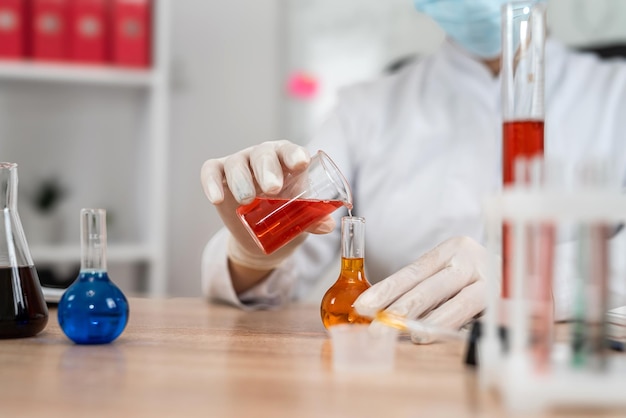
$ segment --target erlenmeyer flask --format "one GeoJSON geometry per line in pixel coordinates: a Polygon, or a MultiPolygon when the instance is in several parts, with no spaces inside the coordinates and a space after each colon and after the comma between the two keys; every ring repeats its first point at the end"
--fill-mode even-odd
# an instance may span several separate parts
{"type": "Polygon", "coordinates": [[[334,325],[349,323],[370,323],[371,319],[360,316],[353,307],[354,302],[360,294],[371,286],[365,275],[364,268],[364,251],[365,219],[360,217],[344,216],[342,220],[341,231],[342,236],[341,241],[342,248],[341,253],[341,269],[338,279],[327,291],[322,299],[320,311],[323,324],[327,329],[334,325]]]}
{"type": "Polygon", "coordinates": [[[0,227],[0,338],[13,338],[34,336],[45,328],[48,321],[48,311],[37,273],[32,260],[17,209],[17,188],[18,184],[17,163],[0,162],[0,194],[2,213],[0,227]]]}

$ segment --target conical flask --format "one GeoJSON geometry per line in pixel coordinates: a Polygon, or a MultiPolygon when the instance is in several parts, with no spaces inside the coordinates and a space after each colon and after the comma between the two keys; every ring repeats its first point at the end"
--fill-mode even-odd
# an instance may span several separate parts
{"type": "Polygon", "coordinates": [[[352,305],[359,295],[371,286],[365,275],[364,268],[364,253],[365,219],[361,217],[346,216],[342,218],[341,233],[341,269],[338,279],[327,291],[322,299],[320,311],[323,324],[327,328],[334,325],[348,323],[370,323],[371,319],[358,316],[352,305]]]}
{"type": "Polygon", "coordinates": [[[102,209],[82,209],[80,214],[81,220],[81,267],[79,275],[75,281],[64,293],[59,303],[57,315],[60,327],[67,337],[78,344],[102,344],[112,342],[121,334],[127,325],[129,314],[129,305],[127,299],[121,290],[110,280],[107,269],[107,254],[106,211],[102,209]]]}
{"type": "Polygon", "coordinates": [[[17,209],[17,190],[18,184],[17,163],[0,162],[0,193],[2,213],[0,227],[0,338],[14,338],[34,336],[46,327],[48,320],[48,311],[39,280],[27,243],[17,209]]]}

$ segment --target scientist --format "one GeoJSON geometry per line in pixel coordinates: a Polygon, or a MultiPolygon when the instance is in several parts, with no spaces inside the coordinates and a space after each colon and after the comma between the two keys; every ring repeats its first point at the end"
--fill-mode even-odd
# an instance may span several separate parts
{"type": "MultiPolygon", "coordinates": [[[[201,170],[201,183],[210,202],[214,204],[225,225],[208,243],[203,254],[202,269],[203,290],[209,298],[225,301],[246,309],[277,307],[293,299],[305,297],[339,254],[340,231],[337,225],[340,210],[310,230],[314,237],[302,236],[272,255],[264,255],[244,230],[234,211],[239,204],[251,202],[258,190],[269,193],[281,190],[284,171],[298,170],[307,165],[310,154],[318,149],[325,150],[343,171],[353,189],[355,215],[366,217],[366,264],[368,280],[377,283],[359,297],[354,305],[361,314],[373,314],[381,308],[446,327],[461,327],[484,310],[487,254],[481,200],[501,189],[501,134],[502,126],[499,69],[500,37],[500,9],[505,0],[415,0],[416,9],[427,14],[445,30],[448,39],[436,53],[422,58],[389,76],[341,90],[335,108],[305,148],[286,141],[264,142],[231,155],[206,161],[201,170]],[[488,19],[473,19],[468,16],[488,16],[488,19]]],[[[615,156],[623,174],[626,162],[626,65],[623,61],[603,62],[591,55],[572,52],[553,39],[546,44],[546,153],[574,162],[588,156],[615,156]]],[[[566,277],[558,277],[554,288],[557,320],[568,316],[571,293],[566,277]]]]}

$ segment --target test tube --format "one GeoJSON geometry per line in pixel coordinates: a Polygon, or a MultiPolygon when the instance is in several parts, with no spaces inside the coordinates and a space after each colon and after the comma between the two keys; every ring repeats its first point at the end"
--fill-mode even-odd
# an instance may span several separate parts
{"type": "MultiPolygon", "coordinates": [[[[546,219],[528,225],[528,282],[531,316],[530,331],[531,344],[536,372],[545,373],[549,371],[553,340],[554,321],[553,282],[554,256],[556,237],[556,228],[554,224],[546,219]]],[[[551,162],[541,157],[533,157],[529,164],[528,177],[529,188],[533,191],[545,195],[554,191],[546,178],[546,168],[551,162]]]]}
{"type": "MultiPolygon", "coordinates": [[[[608,240],[610,236],[610,227],[607,223],[596,221],[591,222],[581,222],[579,227],[578,264],[578,270],[574,312],[575,316],[572,339],[572,366],[576,368],[584,368],[596,371],[603,371],[606,367],[607,342],[608,338],[606,317],[608,309],[609,277],[609,261],[608,240]]],[[[606,164],[600,161],[586,161],[581,164],[581,169],[577,177],[576,190],[580,192],[601,190],[609,185],[610,175],[606,164]]]]}
{"type": "MultiPolygon", "coordinates": [[[[515,161],[520,158],[528,159],[543,155],[544,151],[544,58],[546,27],[546,3],[533,0],[511,2],[502,7],[502,58],[501,62],[502,82],[503,134],[503,162],[502,171],[504,187],[512,186],[515,181],[515,161]]],[[[512,292],[511,273],[511,257],[512,253],[511,226],[504,223],[502,243],[502,298],[510,298],[512,292]]]]}

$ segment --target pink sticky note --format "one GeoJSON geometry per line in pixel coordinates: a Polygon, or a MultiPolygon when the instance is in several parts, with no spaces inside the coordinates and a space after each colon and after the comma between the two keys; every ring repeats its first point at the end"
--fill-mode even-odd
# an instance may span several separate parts
{"type": "Polygon", "coordinates": [[[293,97],[306,100],[310,100],[316,95],[318,87],[318,83],[317,79],[310,75],[303,72],[296,72],[289,77],[287,85],[288,93],[293,97]]]}

